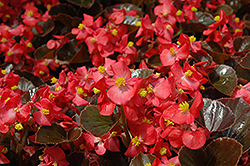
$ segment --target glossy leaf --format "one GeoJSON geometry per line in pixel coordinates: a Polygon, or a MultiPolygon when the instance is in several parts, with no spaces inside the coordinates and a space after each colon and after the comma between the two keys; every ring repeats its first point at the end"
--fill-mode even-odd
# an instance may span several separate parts
{"type": "Polygon", "coordinates": [[[113,13],[113,8],[116,8],[121,9],[126,8],[127,13],[128,11],[132,11],[132,10],[136,9],[137,13],[138,16],[141,17],[143,16],[143,12],[142,12],[141,8],[140,8],[135,5],[129,3],[126,3],[118,5],[114,6],[108,7],[106,9],[108,13],[113,13]]]}
{"type": "Polygon", "coordinates": [[[153,70],[151,69],[136,69],[138,70],[133,70],[132,73],[131,77],[132,75],[132,77],[141,78],[146,78],[153,74],[153,70]]]}
{"type": "Polygon", "coordinates": [[[80,51],[80,47],[77,47],[76,49],[77,41],[76,39],[73,39],[71,40],[62,47],[55,52],[56,56],[56,60],[55,58],[56,63],[59,63],[60,65],[65,64],[70,64],[70,63],[76,54],[80,51]]]}
{"type": "Polygon", "coordinates": [[[178,157],[179,159],[179,163],[180,161],[181,166],[206,166],[206,155],[203,149],[193,150],[186,148],[188,147],[183,146],[179,151],[178,157]]]}
{"type": "Polygon", "coordinates": [[[145,166],[146,164],[151,165],[153,162],[155,158],[153,155],[149,154],[146,154],[140,153],[132,159],[130,165],[128,166],[145,166]]]}
{"type": "Polygon", "coordinates": [[[81,24],[82,20],[82,19],[78,17],[72,17],[64,13],[60,13],[52,18],[54,18],[54,20],[59,21],[65,25],[70,30],[73,28],[77,27],[80,22],[81,24]]]}
{"type": "Polygon", "coordinates": [[[18,76],[23,77],[32,82],[35,87],[39,87],[40,86],[45,85],[45,84],[39,77],[34,75],[31,73],[25,71],[15,70],[14,73],[20,75],[18,76]]]}
{"type": "Polygon", "coordinates": [[[72,3],[76,5],[82,6],[86,8],[89,8],[94,4],[95,0],[67,0],[67,1],[72,3]]]}
{"type": "Polygon", "coordinates": [[[235,73],[235,71],[232,67],[225,65],[221,64],[223,65],[217,65],[214,69],[209,75],[209,80],[215,88],[226,95],[230,96],[234,90],[237,85],[237,77],[235,73]]]}
{"type": "Polygon", "coordinates": [[[47,59],[54,59],[54,50],[52,50],[48,49],[46,44],[45,44],[41,46],[35,50],[34,55],[36,60],[47,59]]]}
{"type": "Polygon", "coordinates": [[[113,114],[110,116],[104,116],[100,115],[98,108],[98,106],[94,105],[90,105],[86,107],[85,108],[81,113],[80,116],[80,123],[84,129],[88,131],[93,135],[97,137],[99,137],[109,132],[112,128],[117,123],[120,116],[117,112],[117,114],[113,114]]]}
{"type": "Polygon", "coordinates": [[[69,165],[76,166],[85,166],[89,165],[89,162],[84,152],[74,152],[70,154],[67,158],[67,161],[71,164],[69,165]]]}
{"type": "Polygon", "coordinates": [[[235,140],[231,138],[225,137],[222,138],[219,138],[215,140],[214,140],[209,144],[205,150],[205,151],[207,155],[208,163],[207,161],[207,166],[212,166],[210,165],[217,166],[223,166],[221,165],[228,166],[236,166],[242,154],[242,145],[235,140]]]}
{"type": "Polygon", "coordinates": [[[214,17],[209,13],[208,12],[204,12],[198,11],[199,12],[195,12],[195,14],[198,18],[198,20],[194,22],[205,24],[204,25],[208,26],[214,23],[215,21],[214,22],[214,17]]]}
{"type": "Polygon", "coordinates": [[[52,123],[51,126],[43,126],[37,131],[36,136],[36,142],[38,143],[42,143],[46,144],[51,143],[59,143],[66,142],[67,140],[67,133],[65,129],[58,124],[56,123],[52,123]]]}
{"type": "Polygon", "coordinates": [[[200,110],[200,115],[197,119],[197,120],[201,125],[205,127],[211,132],[218,132],[224,130],[228,128],[234,123],[235,117],[230,108],[226,106],[222,103],[216,100],[211,100],[203,97],[204,105],[201,111],[200,110]]]}
{"type": "Polygon", "coordinates": [[[37,131],[36,136],[36,142],[39,143],[45,144],[56,143],[68,142],[76,140],[80,137],[82,133],[80,129],[81,128],[74,128],[69,130],[68,132],[62,127],[58,124],[56,123],[52,123],[51,126],[43,126],[37,131]]]}
{"type": "Polygon", "coordinates": [[[57,14],[63,13],[73,17],[77,15],[77,13],[75,9],[75,7],[74,9],[71,5],[63,4],[58,4],[52,7],[51,8],[49,12],[49,15],[53,17],[54,16],[59,15],[57,14]]]}
{"type": "Polygon", "coordinates": [[[243,52],[243,51],[245,52],[249,50],[250,48],[250,36],[239,36],[235,38],[234,37],[233,44],[234,48],[236,52],[243,52]]]}
{"type": "Polygon", "coordinates": [[[18,85],[18,89],[23,90],[21,91],[25,92],[34,88],[35,88],[35,87],[32,82],[28,80],[23,77],[22,76],[19,80],[18,85]]]}
{"type": "Polygon", "coordinates": [[[227,106],[231,108],[236,117],[234,124],[227,130],[224,133],[223,131],[223,136],[233,138],[239,142],[243,145],[243,152],[245,152],[249,149],[250,145],[250,105],[246,102],[245,102],[243,98],[233,98],[235,99],[227,98],[223,99],[220,99],[221,102],[227,106]]]}
{"type": "Polygon", "coordinates": [[[248,13],[246,13],[243,18],[243,20],[244,24],[247,29],[250,29],[250,14],[248,13]]]}
{"type": "Polygon", "coordinates": [[[240,66],[241,64],[241,67],[244,67],[242,68],[250,70],[250,53],[247,53],[241,60],[239,63],[240,66]]]}
{"type": "Polygon", "coordinates": [[[223,5],[218,5],[214,13],[216,15],[220,15],[220,11],[223,10],[228,16],[232,14],[233,14],[233,10],[230,6],[226,4],[221,4],[223,5]]]}
{"type": "Polygon", "coordinates": [[[237,76],[247,80],[250,81],[250,70],[244,68],[240,65],[238,64],[236,67],[236,72],[237,76]]]}
{"type": "Polygon", "coordinates": [[[207,26],[201,23],[196,22],[198,23],[190,22],[189,23],[183,22],[185,23],[181,23],[181,28],[184,33],[187,33],[196,32],[200,33],[207,29],[207,26]]]}
{"type": "Polygon", "coordinates": [[[231,56],[231,54],[227,54],[223,53],[221,46],[217,43],[212,41],[207,41],[209,42],[204,41],[206,42],[202,42],[202,48],[213,57],[213,60],[218,64],[223,64],[225,61],[226,60],[230,58],[231,56]]]}

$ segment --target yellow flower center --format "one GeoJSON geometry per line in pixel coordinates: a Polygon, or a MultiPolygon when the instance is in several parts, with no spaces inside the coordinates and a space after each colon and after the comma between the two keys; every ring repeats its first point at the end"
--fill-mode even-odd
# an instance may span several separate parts
{"type": "Polygon", "coordinates": [[[49,4],[46,6],[47,10],[50,10],[51,9],[51,5],[49,4]]]}
{"type": "Polygon", "coordinates": [[[235,33],[243,31],[242,30],[237,28],[236,30],[235,28],[235,33]]]}
{"type": "Polygon", "coordinates": [[[137,21],[135,25],[135,26],[140,27],[141,25],[141,21],[137,21]]]}
{"type": "Polygon", "coordinates": [[[199,88],[202,90],[205,90],[205,87],[202,85],[201,84],[199,88]]]}
{"type": "Polygon", "coordinates": [[[185,101],[180,104],[179,105],[179,109],[181,112],[182,113],[186,111],[189,111],[189,103],[188,105],[187,101],[185,101]]]}
{"type": "Polygon", "coordinates": [[[127,84],[124,78],[120,78],[118,76],[115,82],[116,83],[119,88],[121,85],[124,86],[127,84]]]}
{"type": "Polygon", "coordinates": [[[52,99],[56,96],[52,93],[49,94],[49,99],[52,99]]]}
{"type": "Polygon", "coordinates": [[[151,84],[150,83],[147,87],[147,89],[148,93],[152,93],[153,92],[153,88],[151,84]]]}
{"type": "Polygon", "coordinates": [[[13,90],[15,90],[19,88],[17,87],[19,86],[15,85],[10,88],[13,90]]]}
{"type": "Polygon", "coordinates": [[[239,89],[241,89],[242,88],[242,84],[240,84],[236,87],[239,89]]]}
{"type": "Polygon", "coordinates": [[[56,89],[56,91],[58,91],[63,88],[60,86],[59,85],[56,89]]]}
{"type": "Polygon", "coordinates": [[[11,16],[8,14],[6,14],[6,18],[10,18],[11,16]]]}
{"type": "Polygon", "coordinates": [[[100,73],[104,73],[105,71],[105,67],[104,66],[100,66],[99,65],[98,70],[100,73]]]}
{"type": "Polygon", "coordinates": [[[151,166],[151,163],[147,163],[143,166],[151,166]]]}
{"type": "Polygon", "coordinates": [[[44,115],[47,115],[51,112],[47,109],[43,109],[42,112],[44,115]]]}
{"type": "Polygon", "coordinates": [[[49,64],[49,62],[48,61],[44,61],[44,63],[47,67],[49,64]]]}
{"type": "Polygon", "coordinates": [[[170,125],[174,126],[174,122],[170,121],[171,120],[164,119],[164,120],[167,124],[166,123],[166,127],[170,125]]]}
{"type": "Polygon", "coordinates": [[[172,53],[173,56],[175,53],[174,49],[171,47],[169,51],[172,53]]]}
{"type": "Polygon", "coordinates": [[[56,166],[57,166],[59,165],[55,162],[51,165],[56,166]]]}
{"type": "Polygon", "coordinates": [[[114,130],[110,135],[111,137],[115,137],[117,134],[116,130],[115,132],[114,130]]]}
{"type": "Polygon", "coordinates": [[[180,16],[182,13],[181,9],[180,11],[179,9],[176,13],[177,16],[180,16]]]}
{"type": "Polygon", "coordinates": [[[8,40],[6,38],[2,38],[1,41],[2,42],[4,43],[8,40]]]}
{"type": "Polygon", "coordinates": [[[33,46],[31,42],[28,42],[27,47],[32,48],[32,46],[33,46]]]}
{"type": "Polygon", "coordinates": [[[185,72],[185,76],[188,77],[192,76],[193,72],[190,70],[189,70],[185,72]]]}
{"type": "Polygon", "coordinates": [[[81,149],[79,150],[84,150],[85,149],[85,145],[84,144],[80,144],[79,148],[81,149]]]}
{"type": "Polygon", "coordinates": [[[112,35],[116,36],[118,33],[119,32],[115,29],[112,30],[112,35]]]}
{"type": "Polygon", "coordinates": [[[8,97],[5,101],[5,105],[10,99],[10,97],[8,97]]]}
{"type": "Polygon", "coordinates": [[[88,94],[84,93],[84,90],[81,88],[77,88],[77,94],[79,94],[85,96],[88,94]]]}
{"type": "Polygon", "coordinates": [[[165,18],[167,15],[167,13],[162,13],[162,14],[165,18]]]}
{"type": "Polygon", "coordinates": [[[151,121],[145,117],[144,118],[143,120],[142,118],[142,122],[145,123],[152,124],[154,122],[152,121],[151,121]]]}
{"type": "Polygon", "coordinates": [[[129,47],[133,47],[134,43],[131,41],[129,42],[128,42],[127,46],[129,47]]]}
{"type": "Polygon", "coordinates": [[[17,108],[14,109],[15,112],[19,112],[19,109],[17,108]]]}
{"type": "Polygon", "coordinates": [[[138,93],[141,97],[145,97],[147,94],[147,90],[146,92],[145,88],[140,88],[139,92],[138,93]]]}
{"type": "Polygon", "coordinates": [[[236,17],[234,20],[234,22],[239,23],[240,21],[239,17],[236,17]]]}
{"type": "Polygon", "coordinates": [[[27,14],[29,16],[33,16],[33,11],[28,11],[27,14]]]}
{"type": "Polygon", "coordinates": [[[217,16],[213,19],[218,22],[220,20],[220,16],[217,16]]]}
{"type": "Polygon", "coordinates": [[[95,88],[93,88],[93,92],[96,94],[100,93],[101,91],[99,89],[95,88]]]}
{"type": "Polygon", "coordinates": [[[5,146],[2,150],[2,153],[6,154],[8,152],[8,148],[6,147],[5,146]]]}
{"type": "Polygon", "coordinates": [[[1,70],[1,73],[5,75],[7,74],[7,71],[5,70],[1,70]]]}
{"type": "Polygon", "coordinates": [[[199,10],[197,8],[193,6],[191,9],[193,12],[197,12],[199,10]]]}
{"type": "Polygon", "coordinates": [[[4,3],[0,2],[0,6],[3,7],[4,5],[4,3]]]}
{"type": "Polygon", "coordinates": [[[24,129],[23,128],[23,127],[21,123],[19,123],[15,125],[15,129],[19,131],[24,129]]]}
{"type": "Polygon", "coordinates": [[[174,166],[176,165],[170,162],[168,165],[169,166],[174,166]]]}
{"type": "Polygon", "coordinates": [[[38,157],[40,161],[44,161],[42,157],[42,155],[38,155],[40,156],[38,157]]]}
{"type": "Polygon", "coordinates": [[[138,139],[136,135],[131,141],[132,145],[137,146],[138,146],[142,143],[140,142],[143,142],[143,140],[138,139]]]}
{"type": "Polygon", "coordinates": [[[170,29],[171,27],[171,25],[168,25],[167,24],[166,29],[170,29]]]}
{"type": "Polygon", "coordinates": [[[53,84],[57,82],[57,79],[54,77],[51,78],[51,83],[53,84]]]}
{"type": "Polygon", "coordinates": [[[82,30],[85,26],[81,23],[78,25],[78,28],[82,30]]]}
{"type": "Polygon", "coordinates": [[[195,38],[193,34],[192,36],[189,37],[191,43],[196,41],[196,36],[195,38]]]}
{"type": "Polygon", "coordinates": [[[46,73],[44,71],[40,70],[39,73],[40,75],[44,75],[46,73]]]}
{"type": "Polygon", "coordinates": [[[13,55],[14,54],[10,51],[8,51],[7,54],[9,56],[13,55]]]}
{"type": "Polygon", "coordinates": [[[178,94],[183,94],[184,92],[184,90],[180,88],[179,90],[178,88],[178,94]]]}
{"type": "Polygon", "coordinates": [[[159,152],[161,155],[165,155],[167,153],[167,149],[164,147],[162,148],[161,148],[159,152]]]}
{"type": "Polygon", "coordinates": [[[95,38],[91,38],[91,42],[93,43],[96,42],[95,38]]]}

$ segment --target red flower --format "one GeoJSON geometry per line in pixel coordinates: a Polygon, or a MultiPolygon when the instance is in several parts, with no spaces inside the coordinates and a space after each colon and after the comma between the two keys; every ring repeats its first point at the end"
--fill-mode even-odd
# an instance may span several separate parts
{"type": "Polygon", "coordinates": [[[25,12],[22,16],[21,14],[21,18],[23,19],[24,24],[30,27],[34,27],[38,22],[38,18],[39,19],[41,15],[42,14],[38,13],[38,8],[35,7],[34,4],[30,3],[27,3],[25,12]]]}
{"type": "Polygon", "coordinates": [[[111,88],[107,91],[107,95],[110,100],[116,104],[121,105],[125,105],[134,95],[134,89],[133,85],[136,83],[137,79],[138,78],[131,78],[131,73],[125,62],[121,61],[120,61],[112,65],[111,66],[111,67],[114,73],[114,78],[112,79],[107,79],[106,81],[107,85],[111,86],[111,88]]]}
{"type": "Polygon", "coordinates": [[[10,48],[9,49],[9,50],[5,52],[5,62],[13,63],[12,62],[15,64],[18,64],[21,59],[24,52],[24,50],[22,46],[20,45],[22,44],[16,43],[15,45],[10,48]]]}

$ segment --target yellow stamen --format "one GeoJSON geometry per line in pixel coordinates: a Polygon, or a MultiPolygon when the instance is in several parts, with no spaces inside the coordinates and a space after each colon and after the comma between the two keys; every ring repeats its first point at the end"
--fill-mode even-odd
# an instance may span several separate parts
{"type": "Polygon", "coordinates": [[[10,99],[10,97],[8,97],[5,101],[5,105],[10,99]]]}
{"type": "Polygon", "coordinates": [[[1,73],[5,75],[7,74],[7,71],[5,70],[1,70],[1,73]]]}
{"type": "Polygon", "coordinates": [[[147,163],[143,166],[152,166],[151,163],[147,163]]]}
{"type": "Polygon", "coordinates": [[[162,14],[165,18],[167,15],[167,13],[162,13],[162,14]]]}
{"type": "Polygon", "coordinates": [[[124,78],[120,78],[118,76],[115,82],[116,83],[119,88],[121,85],[124,86],[127,84],[124,78]]]}
{"type": "Polygon", "coordinates": [[[50,92],[49,97],[50,100],[54,98],[55,96],[52,92],[51,94],[50,92]]]}
{"type": "Polygon", "coordinates": [[[43,109],[42,112],[44,115],[47,115],[51,112],[47,109],[43,109]]]}
{"type": "Polygon", "coordinates": [[[102,141],[102,138],[98,137],[98,140],[102,141]]]}
{"type": "Polygon", "coordinates": [[[199,10],[197,8],[193,6],[191,9],[193,12],[197,12],[199,10]]]}
{"type": "Polygon", "coordinates": [[[49,4],[46,6],[47,10],[50,10],[51,9],[51,5],[49,4]]]}
{"type": "Polygon", "coordinates": [[[178,45],[182,45],[181,44],[178,40],[177,43],[178,45]]]}
{"type": "Polygon", "coordinates": [[[33,16],[33,11],[28,11],[27,14],[29,16],[33,16]]]}
{"type": "Polygon", "coordinates": [[[98,70],[100,73],[104,73],[105,71],[105,67],[104,66],[100,66],[99,65],[98,70]]]}
{"type": "Polygon", "coordinates": [[[182,13],[181,9],[180,11],[179,9],[176,13],[177,16],[180,16],[182,13]]]}
{"type": "Polygon", "coordinates": [[[44,61],[44,63],[47,67],[49,64],[49,62],[48,61],[44,61]]]}
{"type": "Polygon", "coordinates": [[[145,97],[147,94],[147,90],[146,92],[145,88],[140,88],[139,92],[138,93],[141,97],[145,97]]]}
{"type": "Polygon", "coordinates": [[[174,166],[176,165],[170,162],[168,165],[169,166],[174,166]]]}
{"type": "Polygon", "coordinates": [[[135,25],[135,26],[140,27],[141,25],[141,21],[137,21],[135,25]]]}
{"type": "Polygon", "coordinates": [[[99,89],[95,88],[93,88],[93,92],[96,94],[100,93],[101,91],[99,89]]]}
{"type": "Polygon", "coordinates": [[[193,72],[190,70],[189,70],[185,72],[185,76],[188,77],[192,76],[193,72]]]}
{"type": "Polygon", "coordinates": [[[240,32],[243,30],[241,29],[235,29],[235,33],[240,32]]]}
{"type": "Polygon", "coordinates": [[[159,77],[161,76],[161,73],[156,72],[155,75],[159,77]]]}
{"type": "Polygon", "coordinates": [[[91,38],[91,42],[93,43],[96,42],[95,38],[91,38]]]}
{"type": "Polygon", "coordinates": [[[83,95],[84,91],[82,88],[77,88],[77,94],[83,95]]]}
{"type": "Polygon", "coordinates": [[[2,42],[4,43],[8,40],[6,38],[2,38],[1,41],[2,42]]]}
{"type": "Polygon", "coordinates": [[[44,75],[46,73],[44,71],[40,70],[39,73],[40,75],[44,75]]]}
{"type": "Polygon", "coordinates": [[[83,29],[85,27],[81,22],[78,26],[79,29],[83,29]]]}
{"type": "Polygon", "coordinates": [[[14,54],[10,51],[8,51],[7,54],[9,56],[13,55],[14,54]]]}
{"type": "Polygon", "coordinates": [[[54,77],[51,78],[51,83],[53,84],[57,82],[57,79],[54,77]]]}
{"type": "Polygon", "coordinates": [[[56,166],[57,166],[59,165],[55,162],[51,165],[56,166]]]}
{"type": "Polygon", "coordinates": [[[56,89],[56,91],[58,91],[63,88],[60,86],[59,85],[56,89]]]}
{"type": "Polygon", "coordinates": [[[182,113],[186,111],[189,111],[189,103],[188,105],[187,101],[185,101],[180,104],[179,105],[179,109],[181,112],[182,113]]]}
{"type": "Polygon", "coordinates": [[[196,41],[196,36],[195,38],[193,34],[192,36],[189,37],[191,43],[196,41]]]}
{"type": "Polygon", "coordinates": [[[119,32],[115,29],[112,30],[112,35],[116,36],[118,33],[119,32]]]}
{"type": "Polygon", "coordinates": [[[134,43],[131,41],[129,42],[128,42],[127,46],[129,47],[133,47],[134,43]]]}
{"type": "Polygon", "coordinates": [[[15,112],[19,112],[19,109],[17,108],[14,109],[15,112]]]}
{"type": "Polygon", "coordinates": [[[40,161],[44,161],[42,157],[42,155],[38,155],[40,156],[38,157],[40,161]]]}
{"type": "Polygon", "coordinates": [[[33,46],[31,42],[28,42],[27,47],[32,48],[32,46],[33,46]]]}
{"type": "Polygon", "coordinates": [[[151,84],[150,83],[147,87],[147,89],[148,93],[152,93],[153,92],[153,88],[151,84]]]}
{"type": "Polygon", "coordinates": [[[155,23],[152,23],[153,28],[155,25],[155,23]]]}
{"type": "Polygon", "coordinates": [[[205,90],[205,87],[202,85],[201,84],[199,88],[202,90],[205,90]]]}
{"type": "Polygon", "coordinates": [[[3,7],[4,5],[4,3],[0,2],[0,6],[3,7]]]}
{"type": "Polygon", "coordinates": [[[164,120],[167,124],[166,123],[166,127],[170,125],[174,126],[174,122],[170,121],[171,120],[164,119],[164,120]]]}
{"type": "Polygon", "coordinates": [[[174,49],[171,47],[169,51],[172,53],[173,56],[175,53],[174,49]]]}
{"type": "Polygon", "coordinates": [[[142,122],[145,123],[152,124],[154,122],[152,121],[151,121],[145,117],[144,118],[143,120],[142,118],[142,122]]]}
{"type": "Polygon", "coordinates": [[[164,147],[162,148],[161,148],[159,152],[161,155],[165,155],[167,153],[167,149],[164,147]]]}
{"type": "Polygon", "coordinates": [[[220,20],[220,16],[217,16],[213,19],[217,22],[220,20]]]}
{"type": "Polygon", "coordinates": [[[140,142],[143,142],[143,140],[138,139],[136,135],[131,141],[132,145],[137,146],[138,146],[142,143],[140,142]]]}
{"type": "Polygon", "coordinates": [[[178,94],[183,94],[184,92],[184,90],[180,88],[179,90],[178,88],[178,94]]]}
{"type": "Polygon", "coordinates": [[[115,132],[114,130],[110,135],[111,137],[115,137],[117,134],[116,130],[115,132]]]}
{"type": "Polygon", "coordinates": [[[21,123],[19,123],[15,125],[15,129],[19,131],[24,129],[23,128],[23,127],[21,123]]]}
{"type": "Polygon", "coordinates": [[[13,90],[15,90],[19,88],[17,87],[19,86],[15,85],[10,88],[13,90]]]}
{"type": "Polygon", "coordinates": [[[236,87],[239,89],[241,89],[242,88],[242,84],[240,84],[236,87]]]}
{"type": "Polygon", "coordinates": [[[166,29],[170,29],[172,26],[171,25],[167,25],[166,28],[166,29]]]}
{"type": "Polygon", "coordinates": [[[239,23],[240,21],[239,17],[236,17],[234,20],[234,22],[239,23]]]}
{"type": "Polygon", "coordinates": [[[10,18],[12,17],[8,14],[6,14],[6,18],[10,18]]]}
{"type": "Polygon", "coordinates": [[[8,152],[8,148],[6,147],[5,146],[2,150],[2,153],[5,154],[8,152]]]}

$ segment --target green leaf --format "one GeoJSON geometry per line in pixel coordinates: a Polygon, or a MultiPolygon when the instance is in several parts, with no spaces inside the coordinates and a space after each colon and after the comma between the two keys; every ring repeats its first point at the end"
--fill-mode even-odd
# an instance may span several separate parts
{"type": "Polygon", "coordinates": [[[93,0],[67,0],[67,1],[79,6],[82,6],[86,8],[89,8],[93,5],[95,1],[93,0]]]}
{"type": "Polygon", "coordinates": [[[110,116],[104,116],[100,115],[97,105],[90,105],[86,107],[85,108],[81,113],[80,116],[80,123],[85,130],[90,132],[93,135],[97,137],[99,137],[107,133],[115,126],[119,119],[120,115],[119,113],[113,114],[110,116]]]}
{"type": "Polygon", "coordinates": [[[156,157],[150,154],[144,154],[140,152],[139,154],[132,159],[130,165],[128,166],[145,166],[147,164],[151,165],[153,162],[155,158],[156,157]]]}
{"type": "Polygon", "coordinates": [[[223,136],[233,138],[239,142],[243,145],[243,152],[245,152],[249,149],[250,145],[250,105],[242,98],[233,98],[235,99],[229,98],[224,98],[226,99],[221,99],[219,100],[227,106],[231,108],[236,117],[234,124],[227,130],[223,132],[222,131],[223,136]]]}
{"type": "Polygon", "coordinates": [[[58,143],[67,142],[67,133],[65,129],[58,124],[56,123],[52,123],[51,126],[43,126],[37,131],[36,136],[36,141],[37,143],[48,144],[58,143]]]}
{"type": "Polygon", "coordinates": [[[230,108],[226,106],[220,102],[215,100],[211,100],[206,98],[203,98],[204,105],[201,111],[200,110],[200,115],[197,119],[197,120],[201,125],[205,127],[211,132],[218,132],[224,130],[228,128],[234,123],[235,117],[230,108]]]}
{"type": "Polygon", "coordinates": [[[81,128],[74,128],[69,130],[68,132],[62,127],[58,124],[56,123],[52,123],[51,126],[43,126],[37,131],[36,136],[36,141],[37,143],[46,144],[52,144],[57,143],[70,142],[76,140],[80,137],[82,133],[80,129],[81,128]]]}
{"type": "Polygon", "coordinates": [[[184,146],[179,150],[178,159],[179,157],[179,161],[181,165],[182,166],[206,166],[206,155],[204,151],[204,150],[201,149],[195,150],[188,149],[188,148],[184,146]]]}
{"type": "Polygon", "coordinates": [[[138,70],[133,70],[132,73],[131,77],[132,75],[132,77],[141,78],[146,78],[153,74],[153,70],[151,69],[136,69],[138,70]]]}
{"type": "Polygon", "coordinates": [[[232,67],[225,65],[217,65],[214,69],[209,75],[209,80],[215,88],[226,95],[230,96],[234,90],[237,85],[237,77],[235,73],[235,71],[232,67]]]}
{"type": "Polygon", "coordinates": [[[209,144],[205,150],[205,151],[207,155],[208,163],[207,161],[207,166],[236,166],[242,154],[242,145],[235,140],[231,138],[223,137],[224,138],[219,138],[215,140],[214,140],[209,144]]]}

